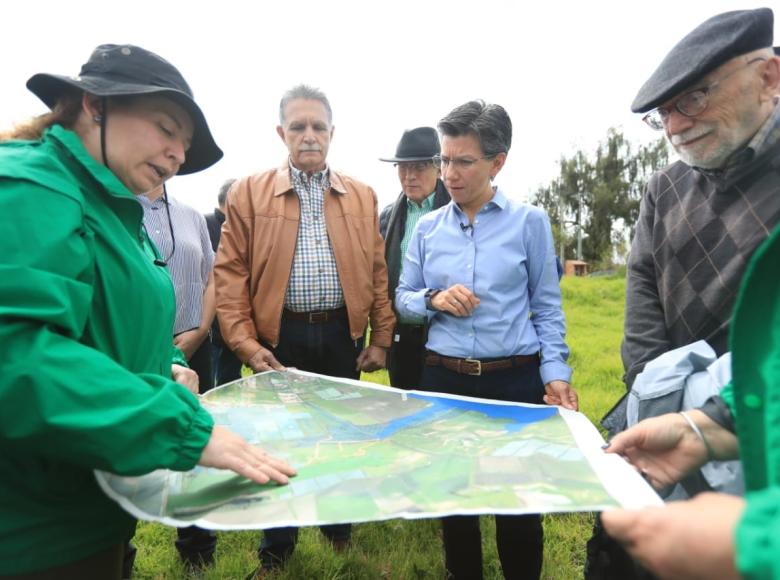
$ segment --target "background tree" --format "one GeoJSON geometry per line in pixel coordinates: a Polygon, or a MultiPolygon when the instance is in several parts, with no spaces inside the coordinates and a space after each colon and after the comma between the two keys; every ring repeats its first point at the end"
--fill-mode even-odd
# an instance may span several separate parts
{"type": "Polygon", "coordinates": [[[583,229],[582,251],[584,260],[601,265],[611,264],[614,249],[622,244],[626,233],[631,235],[638,216],[640,202],[647,178],[652,172],[668,163],[668,150],[664,138],[634,149],[619,129],[610,128],[604,141],[600,142],[592,156],[578,149],[570,158],[562,157],[559,161],[559,175],[547,185],[539,188],[533,202],[544,208],[550,215],[557,252],[563,243],[565,257],[572,257],[576,254],[577,240],[576,228],[567,227],[579,223],[583,229]]]}

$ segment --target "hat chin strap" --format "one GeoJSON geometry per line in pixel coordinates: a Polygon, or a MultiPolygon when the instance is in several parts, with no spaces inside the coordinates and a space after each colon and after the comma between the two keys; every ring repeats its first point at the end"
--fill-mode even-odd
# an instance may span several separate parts
{"type": "Polygon", "coordinates": [[[105,166],[110,169],[107,158],[106,149],[106,133],[107,111],[107,99],[104,95],[101,99],[102,114],[99,115],[100,123],[101,149],[102,161],[105,166]]]}

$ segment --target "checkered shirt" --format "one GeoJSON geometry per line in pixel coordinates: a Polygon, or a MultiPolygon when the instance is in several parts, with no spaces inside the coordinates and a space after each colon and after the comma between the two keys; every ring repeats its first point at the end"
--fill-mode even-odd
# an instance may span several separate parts
{"type": "Polygon", "coordinates": [[[764,127],[763,140],[752,159],[717,176],[703,173],[679,161],[653,175],[644,198],[629,260],[623,356],[628,386],[646,362],[666,351],[704,339],[720,354],[728,350],[728,326],[739,285],[750,257],[780,220],[780,135],[777,110],[764,127]]]}
{"type": "Polygon", "coordinates": [[[310,176],[290,165],[293,187],[300,201],[300,216],[298,236],[290,278],[285,297],[284,307],[292,311],[309,312],[335,309],[344,306],[344,299],[335,259],[327,232],[324,213],[324,196],[330,187],[327,168],[310,176]]]}

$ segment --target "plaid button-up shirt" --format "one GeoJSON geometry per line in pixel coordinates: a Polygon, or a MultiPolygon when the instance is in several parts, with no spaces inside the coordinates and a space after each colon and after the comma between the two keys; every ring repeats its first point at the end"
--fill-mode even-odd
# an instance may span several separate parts
{"type": "Polygon", "coordinates": [[[284,307],[292,311],[307,312],[329,310],[339,308],[345,304],[335,259],[327,232],[324,213],[323,196],[330,187],[327,168],[310,176],[290,165],[293,188],[300,201],[300,216],[298,236],[290,278],[285,297],[284,307]]]}

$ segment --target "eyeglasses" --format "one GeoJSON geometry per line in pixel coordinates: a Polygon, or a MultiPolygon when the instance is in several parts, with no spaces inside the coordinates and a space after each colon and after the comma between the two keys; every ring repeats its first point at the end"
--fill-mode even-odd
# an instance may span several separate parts
{"type": "Polygon", "coordinates": [[[471,168],[476,163],[481,160],[489,160],[494,158],[499,154],[488,155],[476,158],[456,158],[452,159],[442,156],[434,158],[434,163],[438,163],[442,170],[446,169],[451,163],[455,168],[463,170],[471,168]]]}
{"type": "Polygon", "coordinates": [[[431,167],[435,165],[435,160],[429,161],[407,162],[402,162],[394,163],[394,167],[398,168],[399,172],[411,172],[418,173],[422,172],[431,167]]]}
{"type": "Polygon", "coordinates": [[[744,66],[733,70],[721,78],[704,87],[693,90],[686,93],[676,100],[674,104],[670,107],[659,107],[646,114],[642,119],[648,126],[654,130],[663,130],[671,112],[672,107],[681,114],[687,117],[694,117],[704,112],[708,105],[710,92],[730,76],[756,62],[765,61],[765,57],[757,57],[747,62],[744,66]]]}

